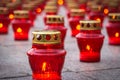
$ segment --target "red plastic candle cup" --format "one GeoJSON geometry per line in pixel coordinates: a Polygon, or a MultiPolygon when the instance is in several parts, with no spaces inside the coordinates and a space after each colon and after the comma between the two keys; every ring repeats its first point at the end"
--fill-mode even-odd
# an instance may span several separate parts
{"type": "Polygon", "coordinates": [[[64,64],[65,54],[66,56],[66,52],[63,48],[62,50],[61,47],[60,32],[58,31],[51,31],[48,30],[44,31],[37,31],[33,32],[33,40],[32,47],[27,53],[29,60],[30,65],[32,70],[32,74],[33,80],[62,80],[61,76],[61,72],[64,64]]]}
{"type": "Polygon", "coordinates": [[[30,18],[32,25],[31,23],[32,27],[34,25],[34,21],[36,18],[36,12],[34,10],[35,5],[33,4],[23,4],[22,9],[25,10],[29,11],[29,20],[30,18]]]}
{"type": "Polygon", "coordinates": [[[45,29],[48,30],[57,30],[61,32],[61,38],[63,47],[64,49],[64,41],[66,36],[67,28],[65,28],[64,23],[64,17],[63,16],[55,15],[50,15],[48,16],[47,16],[46,20],[46,24],[45,29]]]}
{"type": "Polygon", "coordinates": [[[79,8],[84,10],[85,12],[86,10],[87,4],[87,0],[78,0],[79,4],[79,8]]]}
{"type": "Polygon", "coordinates": [[[6,6],[9,10],[9,19],[12,21],[14,19],[14,15],[13,11],[16,10],[17,4],[15,3],[7,3],[6,6]]]}
{"type": "Polygon", "coordinates": [[[80,50],[80,61],[87,62],[99,62],[100,60],[100,54],[102,53],[100,53],[103,43],[104,36],[101,34],[101,30],[100,23],[99,21],[91,20],[84,20],[82,21],[81,19],[80,23],[81,29],[80,33],[76,36],[79,50],[80,50]]]}
{"type": "Polygon", "coordinates": [[[57,7],[53,6],[46,6],[45,9],[46,16],[45,14],[44,18],[44,22],[46,26],[46,19],[48,15],[57,15],[57,7]]]}
{"type": "Polygon", "coordinates": [[[42,0],[39,0],[38,3],[38,5],[35,10],[37,14],[39,14],[43,11],[46,1],[42,0]]]}
{"type": "Polygon", "coordinates": [[[31,25],[31,21],[29,19],[29,14],[28,16],[29,12],[28,11],[22,10],[18,10],[14,11],[15,18],[12,22],[12,26],[14,33],[14,39],[17,40],[28,40],[28,35],[31,25]]]}
{"type": "Polygon", "coordinates": [[[70,18],[71,10],[74,9],[79,9],[79,5],[78,4],[74,2],[69,2],[71,3],[67,3],[67,17],[70,18]]]}
{"type": "Polygon", "coordinates": [[[71,12],[69,20],[69,24],[71,29],[71,36],[74,37],[80,32],[80,26],[79,21],[84,19],[85,13],[86,12],[82,9],[83,10],[79,9],[72,9],[71,12]]]}
{"type": "Polygon", "coordinates": [[[104,17],[104,15],[102,6],[98,5],[94,5],[91,7],[91,11],[88,16],[90,20],[96,20],[101,22],[101,28],[103,23],[104,17]]]}
{"type": "Polygon", "coordinates": [[[0,34],[7,34],[8,33],[8,29],[10,22],[9,18],[8,17],[8,13],[9,15],[8,10],[6,7],[0,7],[0,34]]]}
{"type": "Polygon", "coordinates": [[[109,42],[109,44],[114,45],[120,45],[120,13],[110,13],[108,14],[109,18],[109,21],[106,28],[108,36],[109,42]]]}
{"type": "Polygon", "coordinates": [[[111,3],[110,1],[108,5],[109,13],[114,13],[119,12],[119,2],[117,2],[111,1],[111,3]]]}

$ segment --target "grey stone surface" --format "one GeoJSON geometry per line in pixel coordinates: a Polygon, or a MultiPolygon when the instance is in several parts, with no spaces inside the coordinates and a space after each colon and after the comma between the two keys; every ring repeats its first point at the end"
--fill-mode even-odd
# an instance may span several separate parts
{"type": "MultiPolygon", "coordinates": [[[[76,39],[70,36],[70,30],[69,25],[67,21],[68,21],[65,14],[65,8],[61,7],[60,10],[59,14],[65,16],[65,25],[68,29],[65,41],[65,48],[67,52],[67,53],[63,70],[62,75],[63,80],[120,80],[120,46],[114,46],[108,45],[108,38],[106,33],[105,26],[107,22],[107,18],[105,21],[104,27],[102,30],[102,32],[105,36],[105,38],[103,46],[101,53],[101,61],[97,63],[88,63],[80,62],[79,59],[79,48],[78,50],[76,39]]],[[[0,80],[32,80],[31,75],[31,71],[26,53],[31,47],[32,39],[32,31],[36,30],[40,30],[44,28],[43,20],[44,12],[40,15],[39,14],[35,22],[35,27],[31,28],[30,32],[29,33],[29,40],[27,41],[14,41],[13,37],[13,33],[11,25],[10,24],[9,30],[9,34],[5,35],[0,35],[0,80]]]]}

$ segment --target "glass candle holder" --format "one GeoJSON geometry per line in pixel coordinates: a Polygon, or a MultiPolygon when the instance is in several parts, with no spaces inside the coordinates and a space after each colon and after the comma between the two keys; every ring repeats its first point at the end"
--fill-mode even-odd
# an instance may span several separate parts
{"type": "Polygon", "coordinates": [[[8,17],[8,13],[9,15],[8,10],[6,7],[0,7],[0,34],[7,34],[8,33],[8,29],[10,22],[9,18],[8,17]]]}
{"type": "Polygon", "coordinates": [[[109,14],[110,13],[114,13],[118,12],[119,14],[119,3],[118,5],[119,1],[118,3],[113,1],[110,1],[108,5],[109,14]]]}
{"type": "Polygon", "coordinates": [[[70,18],[71,10],[74,9],[79,9],[79,5],[75,2],[74,1],[66,4],[68,5],[66,6],[67,8],[67,17],[70,18]]]}
{"type": "Polygon", "coordinates": [[[39,14],[44,10],[45,5],[46,1],[42,0],[39,0],[39,3],[36,9],[36,13],[39,14]]]}
{"type": "Polygon", "coordinates": [[[81,19],[80,23],[81,29],[80,33],[76,36],[79,50],[80,50],[80,61],[87,62],[99,62],[100,60],[100,54],[102,53],[100,53],[103,43],[104,36],[101,34],[100,22],[99,21],[91,20],[84,20],[82,21],[81,19]]]}
{"type": "Polygon", "coordinates": [[[66,51],[60,47],[61,42],[60,37],[60,32],[56,31],[49,31],[45,30],[47,31],[37,31],[33,32],[33,38],[32,49],[30,49],[27,53],[29,60],[30,65],[32,70],[32,74],[33,80],[62,80],[61,77],[61,72],[64,64],[65,54],[66,56],[66,51]]]}
{"type": "Polygon", "coordinates": [[[104,18],[104,14],[103,11],[102,6],[98,5],[94,5],[91,7],[91,11],[88,16],[90,20],[97,20],[101,22],[101,28],[103,23],[104,18]]]}
{"type": "Polygon", "coordinates": [[[87,0],[78,0],[79,6],[79,8],[84,10],[85,12],[86,10],[87,4],[87,0]]]}
{"type": "Polygon", "coordinates": [[[33,4],[23,4],[22,9],[25,10],[29,11],[29,19],[30,19],[32,24],[30,25],[34,26],[34,21],[36,18],[36,12],[34,10],[35,5],[33,4]]]}
{"type": "Polygon", "coordinates": [[[71,29],[71,36],[74,37],[80,32],[80,26],[79,21],[84,19],[85,13],[86,12],[82,9],[83,10],[79,9],[72,9],[71,12],[69,20],[69,24],[71,29]]]}
{"type": "Polygon", "coordinates": [[[46,26],[46,19],[48,15],[57,15],[57,7],[53,6],[46,6],[45,9],[46,16],[45,14],[44,18],[44,22],[46,26]]]}
{"type": "Polygon", "coordinates": [[[9,12],[9,19],[12,21],[14,19],[14,15],[13,11],[16,9],[17,5],[16,3],[7,3],[6,6],[8,8],[9,12]]]}
{"type": "Polygon", "coordinates": [[[45,29],[48,30],[57,30],[61,32],[61,38],[63,47],[64,49],[64,41],[66,36],[67,28],[64,27],[64,17],[63,16],[55,15],[51,15],[47,16],[46,20],[46,24],[45,29]]]}
{"type": "Polygon", "coordinates": [[[109,18],[109,21],[106,27],[107,32],[109,41],[109,44],[114,45],[120,45],[120,25],[119,27],[120,23],[120,13],[110,13],[108,14],[109,18]]]}
{"type": "Polygon", "coordinates": [[[17,40],[28,40],[28,36],[31,25],[31,21],[29,19],[29,14],[28,16],[29,12],[28,11],[22,10],[15,10],[14,12],[15,18],[12,22],[12,26],[14,33],[14,39],[17,40]]]}

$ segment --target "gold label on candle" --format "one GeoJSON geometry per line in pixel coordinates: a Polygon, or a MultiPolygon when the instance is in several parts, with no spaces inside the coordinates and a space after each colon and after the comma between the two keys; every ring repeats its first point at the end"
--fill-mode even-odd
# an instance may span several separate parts
{"type": "Polygon", "coordinates": [[[102,6],[100,5],[92,5],[91,7],[92,11],[99,11],[97,12],[102,11],[102,6]]]}
{"type": "Polygon", "coordinates": [[[100,21],[94,20],[81,20],[80,23],[81,28],[79,29],[84,30],[100,30],[101,29],[100,25],[100,21]]]}
{"type": "Polygon", "coordinates": [[[9,3],[5,6],[9,9],[15,9],[17,5],[16,3],[9,3]]]}
{"type": "Polygon", "coordinates": [[[63,16],[55,15],[49,15],[47,16],[46,17],[46,23],[64,23],[64,17],[63,16]]]}
{"type": "Polygon", "coordinates": [[[0,14],[7,14],[8,12],[8,8],[4,7],[0,7],[0,14]]]}
{"type": "Polygon", "coordinates": [[[46,6],[45,8],[45,12],[57,12],[57,7],[55,6],[46,6]]]}
{"type": "Polygon", "coordinates": [[[17,18],[29,18],[29,14],[28,16],[29,12],[25,10],[15,10],[14,13],[14,17],[17,18]]]}
{"type": "Polygon", "coordinates": [[[110,13],[108,14],[109,18],[109,21],[120,21],[120,13],[110,13]]]}
{"type": "Polygon", "coordinates": [[[40,31],[36,31],[32,32],[33,34],[33,43],[40,44],[54,44],[61,43],[61,39],[60,37],[61,33],[59,31],[47,30],[42,30],[40,31]]]}
{"type": "Polygon", "coordinates": [[[71,14],[70,12],[71,16],[85,16],[85,10],[81,9],[71,9],[71,14]]]}
{"type": "Polygon", "coordinates": [[[23,10],[32,10],[34,7],[34,5],[30,4],[23,4],[22,7],[23,10]]]}

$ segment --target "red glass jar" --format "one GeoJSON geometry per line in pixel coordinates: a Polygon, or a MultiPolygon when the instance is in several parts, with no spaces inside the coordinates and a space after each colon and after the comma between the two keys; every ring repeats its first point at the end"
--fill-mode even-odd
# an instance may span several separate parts
{"type": "Polygon", "coordinates": [[[64,41],[66,36],[67,28],[64,27],[64,17],[63,16],[55,15],[49,15],[51,16],[47,16],[46,19],[46,24],[45,29],[48,30],[57,30],[61,32],[61,38],[63,47],[64,49],[64,41]]]}
{"type": "Polygon", "coordinates": [[[10,22],[9,18],[8,17],[8,13],[9,15],[8,10],[6,7],[0,7],[0,34],[7,34],[8,33],[8,29],[10,22]]]}
{"type": "Polygon", "coordinates": [[[88,15],[91,11],[91,7],[94,5],[96,5],[98,4],[94,1],[89,1],[87,2],[86,11],[88,15]]]}
{"type": "Polygon", "coordinates": [[[109,13],[113,13],[120,12],[119,9],[119,4],[118,3],[114,1],[110,1],[108,6],[109,12],[109,13]]]}
{"type": "Polygon", "coordinates": [[[39,4],[37,9],[36,10],[37,13],[41,13],[44,9],[46,2],[45,0],[40,0],[40,4],[39,4]],[[41,10],[41,11],[40,12],[40,10],[41,10]]]}
{"type": "Polygon", "coordinates": [[[60,41],[61,43],[60,36],[60,32],[56,31],[36,31],[38,32],[33,32],[34,37],[33,38],[32,49],[30,49],[27,53],[29,60],[30,65],[32,70],[32,74],[33,80],[62,80],[61,77],[61,72],[64,64],[65,54],[66,56],[66,51],[63,49],[61,49],[60,44],[61,44],[60,41]]]}
{"type": "Polygon", "coordinates": [[[67,10],[66,14],[67,12],[67,17],[70,18],[71,10],[74,9],[79,9],[79,5],[77,3],[73,2],[74,3],[71,2],[67,4],[67,10]]]}
{"type": "Polygon", "coordinates": [[[46,6],[45,9],[46,16],[45,14],[44,18],[44,22],[46,26],[46,19],[48,15],[57,15],[57,7],[53,6],[46,6]]]}
{"type": "Polygon", "coordinates": [[[15,10],[17,5],[15,4],[17,3],[7,3],[6,6],[8,8],[9,12],[9,19],[12,21],[14,19],[14,15],[13,11],[15,10]]]}
{"type": "Polygon", "coordinates": [[[69,20],[69,24],[71,29],[71,36],[74,37],[80,32],[80,26],[79,21],[84,19],[85,15],[85,11],[82,9],[83,10],[79,9],[72,9],[71,12],[69,20]]]}
{"type": "Polygon", "coordinates": [[[102,3],[103,7],[103,11],[105,16],[108,16],[109,11],[108,6],[109,3],[108,0],[104,0],[102,3]]]}
{"type": "Polygon", "coordinates": [[[114,45],[120,45],[120,13],[110,13],[108,14],[109,18],[109,23],[108,23],[106,28],[107,30],[108,37],[109,41],[109,44],[114,45]]]}
{"type": "Polygon", "coordinates": [[[80,52],[80,61],[87,62],[99,62],[100,60],[100,53],[101,55],[100,51],[102,47],[103,43],[104,36],[101,34],[100,22],[99,21],[91,20],[86,21],[88,20],[83,21],[85,20],[81,21],[80,22],[81,30],[79,34],[76,36],[78,45],[80,52]]]}
{"type": "Polygon", "coordinates": [[[87,4],[87,0],[78,0],[79,6],[79,8],[84,10],[85,12],[86,10],[87,4]]]}
{"type": "Polygon", "coordinates": [[[14,39],[17,40],[28,40],[28,36],[31,25],[31,21],[29,19],[29,14],[28,16],[29,12],[28,11],[22,10],[15,10],[14,12],[15,18],[12,22],[12,26],[14,33],[14,39]]]}
{"type": "Polygon", "coordinates": [[[101,28],[103,23],[104,17],[104,15],[102,6],[98,5],[94,5],[91,7],[91,11],[88,15],[89,19],[92,20],[97,20],[101,22],[101,28]]]}
{"type": "Polygon", "coordinates": [[[34,10],[34,4],[23,4],[22,9],[25,10],[29,11],[29,18],[31,21],[33,27],[34,25],[34,21],[36,18],[36,12],[34,10]]]}

